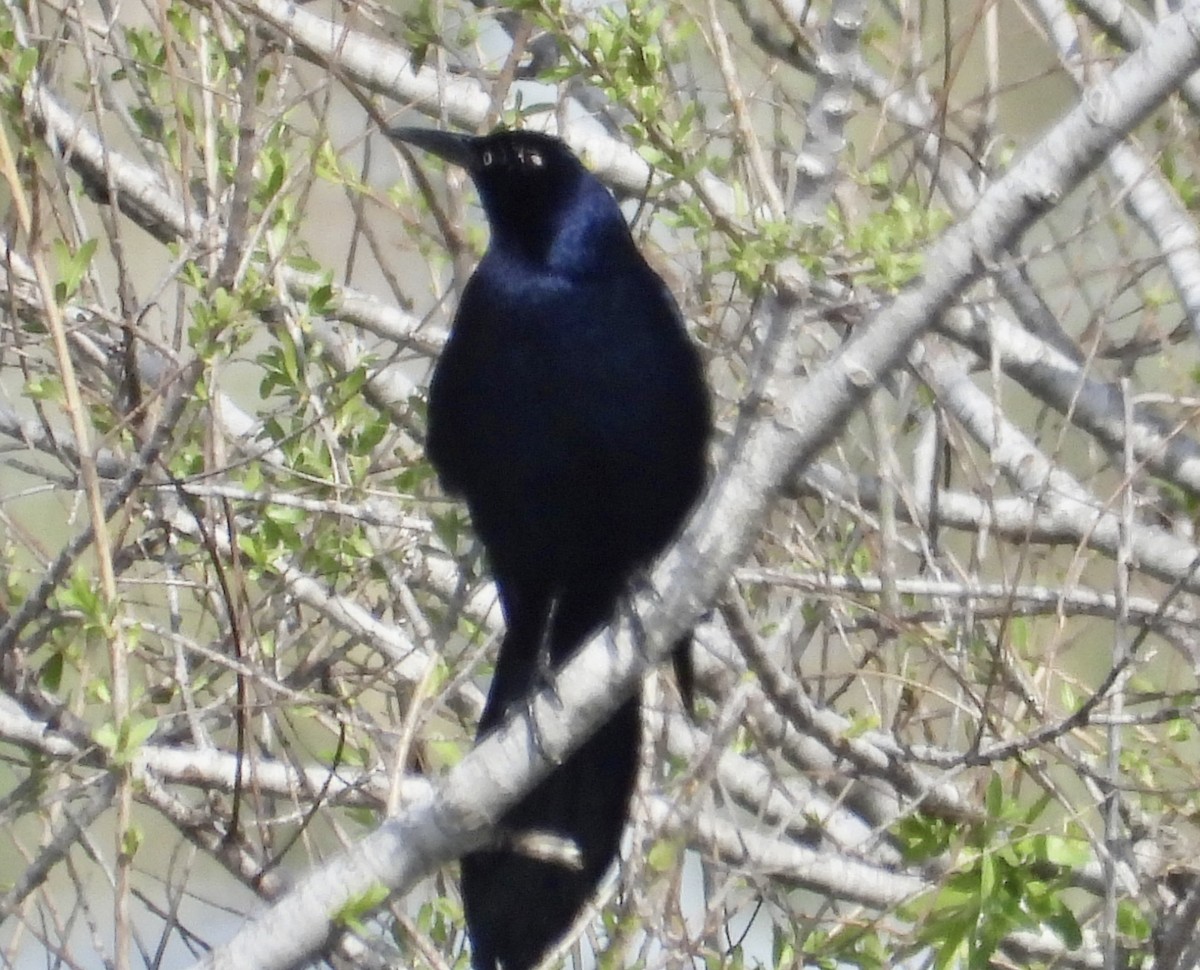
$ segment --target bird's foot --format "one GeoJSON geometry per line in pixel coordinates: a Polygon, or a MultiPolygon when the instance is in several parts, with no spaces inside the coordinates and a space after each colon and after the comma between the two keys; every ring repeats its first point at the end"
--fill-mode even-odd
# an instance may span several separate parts
{"type": "Polygon", "coordinates": [[[535,706],[538,698],[543,695],[556,710],[561,711],[564,705],[561,697],[554,686],[554,676],[556,671],[547,648],[540,651],[536,670],[529,691],[525,697],[526,711],[530,728],[530,744],[539,757],[549,762],[556,767],[562,764],[562,759],[551,755],[548,751],[541,733],[537,726],[535,706]]]}
{"type": "Polygon", "coordinates": [[[617,610],[619,618],[628,620],[632,630],[635,642],[644,653],[647,636],[645,627],[636,605],[637,597],[643,593],[656,602],[661,598],[657,588],[651,581],[650,572],[644,568],[639,568],[629,577],[626,593],[619,598],[617,610]]]}
{"type": "MultiPolygon", "coordinates": [[[[661,600],[661,595],[650,579],[649,569],[639,569],[630,576],[627,594],[620,599],[618,609],[623,616],[627,615],[637,644],[644,654],[647,637],[647,632],[641,617],[636,608],[636,596],[640,593],[645,593],[656,602],[661,600]]],[[[672,650],[671,657],[677,686],[684,709],[691,718],[695,719],[695,678],[692,651],[692,634],[688,633],[677,641],[672,650]]],[[[707,613],[703,620],[710,618],[707,613]]]]}

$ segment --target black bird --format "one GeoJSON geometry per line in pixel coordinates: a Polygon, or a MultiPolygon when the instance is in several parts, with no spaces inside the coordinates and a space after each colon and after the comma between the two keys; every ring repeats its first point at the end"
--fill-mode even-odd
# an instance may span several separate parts
{"type": "MultiPolygon", "coordinates": [[[[670,542],[702,490],[712,415],[701,363],[670,292],[640,254],[615,199],[558,138],[529,131],[507,130],[480,137],[401,127],[387,134],[467,169],[477,187],[492,233],[486,253],[467,283],[444,351],[435,368],[429,393],[427,453],[446,492],[463,495],[490,562],[507,624],[479,732],[485,734],[612,615],[630,579],[670,542]]],[[[635,696],[503,818],[506,839],[462,859],[462,889],[475,970],[524,970],[534,965],[571,925],[618,852],[638,763],[641,697],[635,696]],[[518,843],[523,832],[567,839],[579,852],[578,867],[533,856],[518,843]]],[[[685,699],[690,703],[690,637],[676,646],[675,661],[685,699]]]]}

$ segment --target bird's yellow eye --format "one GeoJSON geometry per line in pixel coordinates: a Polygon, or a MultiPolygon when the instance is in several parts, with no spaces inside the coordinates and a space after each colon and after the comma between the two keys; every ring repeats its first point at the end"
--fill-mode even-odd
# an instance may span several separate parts
{"type": "Polygon", "coordinates": [[[514,154],[517,163],[522,166],[534,168],[540,168],[545,166],[545,159],[542,153],[538,150],[528,146],[520,145],[515,147],[514,154]]]}

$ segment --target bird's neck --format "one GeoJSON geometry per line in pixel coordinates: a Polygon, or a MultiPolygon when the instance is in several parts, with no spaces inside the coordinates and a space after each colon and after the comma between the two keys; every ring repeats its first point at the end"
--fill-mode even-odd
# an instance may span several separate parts
{"type": "Polygon", "coordinates": [[[500,228],[492,244],[510,257],[517,256],[531,264],[530,268],[557,275],[577,278],[613,272],[641,259],[620,209],[610,194],[597,183],[584,186],[568,205],[548,207],[539,212],[526,212],[524,221],[507,232],[500,228]]]}
{"type": "Polygon", "coordinates": [[[578,211],[560,227],[546,253],[546,263],[552,271],[573,276],[581,276],[612,273],[631,263],[639,261],[640,257],[623,216],[610,197],[607,209],[599,209],[583,218],[578,211]]]}

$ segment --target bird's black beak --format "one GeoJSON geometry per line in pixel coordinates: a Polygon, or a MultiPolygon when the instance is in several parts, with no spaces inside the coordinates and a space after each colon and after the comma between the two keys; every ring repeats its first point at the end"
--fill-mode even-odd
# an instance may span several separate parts
{"type": "Polygon", "coordinates": [[[476,141],[472,136],[426,128],[412,127],[394,127],[384,130],[387,137],[424,150],[449,163],[463,167],[469,171],[473,169],[476,156],[474,146],[476,141]]]}

